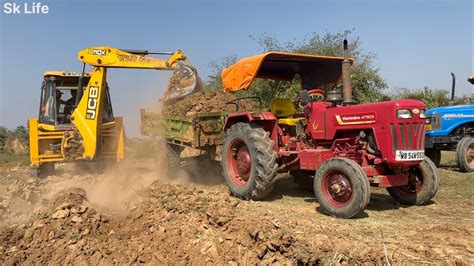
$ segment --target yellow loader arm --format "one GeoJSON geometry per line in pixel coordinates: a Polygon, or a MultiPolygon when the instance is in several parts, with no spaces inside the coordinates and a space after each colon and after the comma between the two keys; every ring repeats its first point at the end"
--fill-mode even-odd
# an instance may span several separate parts
{"type": "Polygon", "coordinates": [[[93,160],[101,144],[96,141],[101,139],[99,135],[101,133],[102,117],[107,71],[108,68],[125,68],[144,69],[167,70],[175,70],[184,65],[192,70],[192,75],[194,82],[188,83],[180,96],[187,93],[192,93],[197,87],[199,77],[191,66],[183,52],[179,50],[173,53],[150,53],[145,50],[122,50],[110,47],[102,46],[98,47],[93,47],[82,50],[78,53],[78,59],[84,63],[94,67],[88,84],[84,92],[79,89],[77,98],[80,100],[71,116],[71,121],[77,128],[82,138],[84,149],[82,158],[88,160],[93,160]],[[154,54],[169,55],[168,60],[145,56],[149,54],[154,54]]]}
{"type": "Polygon", "coordinates": [[[78,59],[86,64],[98,67],[127,68],[147,69],[166,70],[173,70],[179,62],[183,61],[187,64],[190,65],[184,53],[179,50],[173,53],[150,53],[146,50],[122,50],[110,47],[100,46],[102,47],[94,47],[81,50],[78,54],[78,59]],[[148,54],[153,54],[170,55],[169,59],[165,60],[159,58],[147,57],[148,54]]]}

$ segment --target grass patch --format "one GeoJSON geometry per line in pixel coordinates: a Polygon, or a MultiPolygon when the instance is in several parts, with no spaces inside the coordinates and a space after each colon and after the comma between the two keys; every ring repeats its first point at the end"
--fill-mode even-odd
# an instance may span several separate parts
{"type": "Polygon", "coordinates": [[[24,166],[28,166],[29,164],[29,154],[15,154],[7,152],[0,152],[0,165],[5,166],[19,166],[17,165],[24,166]]]}

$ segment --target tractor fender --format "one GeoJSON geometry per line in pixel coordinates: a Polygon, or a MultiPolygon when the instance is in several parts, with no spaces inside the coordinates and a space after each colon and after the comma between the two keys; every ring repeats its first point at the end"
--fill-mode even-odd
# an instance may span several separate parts
{"type": "Polygon", "coordinates": [[[274,144],[274,148],[277,152],[279,148],[278,145],[278,129],[277,118],[273,113],[269,112],[252,113],[250,112],[241,112],[237,113],[232,113],[227,115],[225,119],[224,128],[224,132],[228,130],[231,126],[237,123],[251,123],[262,127],[265,131],[269,132],[269,137],[273,140],[274,144]]]}
{"type": "Polygon", "coordinates": [[[251,114],[250,112],[238,112],[240,113],[236,113],[228,114],[225,119],[224,128],[225,132],[227,130],[233,125],[240,122],[252,122],[254,119],[251,114]]]}

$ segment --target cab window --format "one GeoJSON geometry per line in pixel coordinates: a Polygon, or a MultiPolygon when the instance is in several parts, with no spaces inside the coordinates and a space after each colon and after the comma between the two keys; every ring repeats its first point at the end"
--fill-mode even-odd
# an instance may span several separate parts
{"type": "Polygon", "coordinates": [[[41,97],[40,110],[39,119],[40,123],[48,124],[53,125],[55,124],[56,110],[55,91],[55,85],[54,81],[50,80],[45,80],[42,85],[41,92],[41,97]]]}

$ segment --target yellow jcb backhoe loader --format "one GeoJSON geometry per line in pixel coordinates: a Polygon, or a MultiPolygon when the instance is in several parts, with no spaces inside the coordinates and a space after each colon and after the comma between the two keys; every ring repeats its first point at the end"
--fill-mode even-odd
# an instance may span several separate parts
{"type": "Polygon", "coordinates": [[[201,82],[196,71],[191,65],[182,51],[177,51],[173,53],[151,53],[146,50],[124,50],[108,47],[93,47],[82,50],[78,53],[78,59],[83,62],[82,73],[66,72],[45,72],[41,92],[39,118],[30,118],[28,122],[30,137],[30,157],[32,174],[36,176],[44,176],[54,169],[54,163],[77,161],[96,162],[98,167],[103,167],[105,163],[121,161],[124,157],[124,134],[122,117],[114,117],[111,104],[109,90],[106,80],[108,68],[125,68],[167,70],[174,70],[172,82],[162,99],[166,102],[175,100],[195,92],[201,88],[201,82]],[[150,54],[169,55],[167,60],[146,56],[150,54]],[[85,73],[86,64],[93,66],[93,70],[89,73],[85,73]]]}

